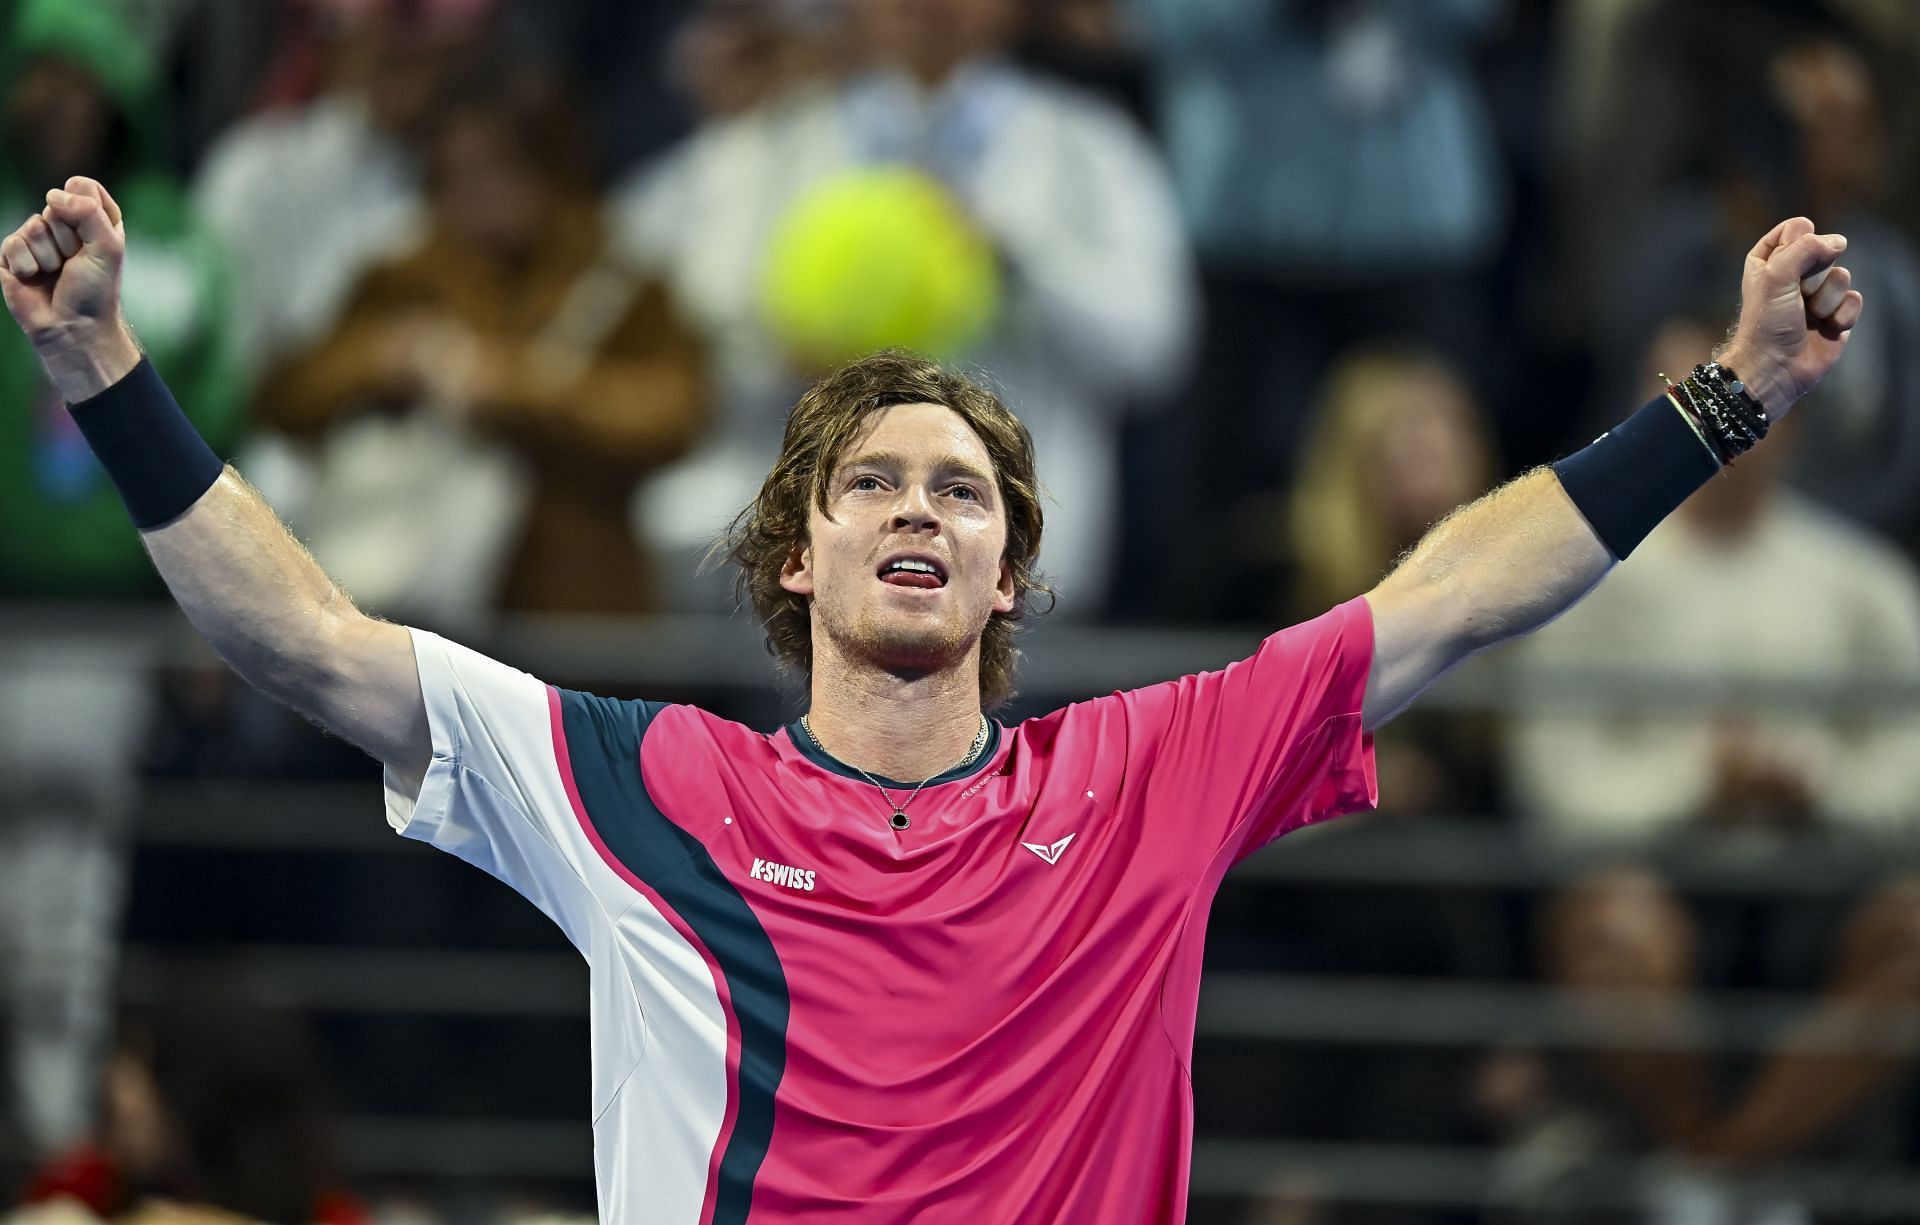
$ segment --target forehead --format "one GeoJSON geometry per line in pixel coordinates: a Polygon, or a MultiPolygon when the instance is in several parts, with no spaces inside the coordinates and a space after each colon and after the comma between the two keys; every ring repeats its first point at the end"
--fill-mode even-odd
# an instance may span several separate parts
{"type": "Polygon", "coordinates": [[[866,454],[883,453],[929,464],[958,459],[990,474],[994,472],[993,461],[984,441],[956,411],[941,405],[918,403],[893,406],[874,412],[835,463],[839,466],[866,454]]]}

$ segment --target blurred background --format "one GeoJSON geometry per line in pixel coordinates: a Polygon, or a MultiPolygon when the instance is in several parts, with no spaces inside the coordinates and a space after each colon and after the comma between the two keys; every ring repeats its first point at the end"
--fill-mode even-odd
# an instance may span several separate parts
{"type": "MultiPolygon", "coordinates": [[[[106,180],[127,211],[126,313],[200,429],[262,489],[363,607],[445,631],[559,684],[701,705],[768,729],[798,710],[703,551],[757,486],[808,373],[878,345],[903,344],[984,369],[1033,428],[1050,497],[1043,564],[1061,599],[1031,632],[1014,718],[1244,656],[1265,633],[1366,590],[1439,515],[1503,479],[1577,448],[1707,354],[1735,316],[1741,254],[1778,219],[1801,212],[1852,237],[1848,261],[1870,304],[1845,361],[1771,442],[1691,500],[1588,602],[1532,639],[1473,661],[1379,738],[1382,811],[1286,839],[1229,878],[1216,906],[1193,1071],[1198,1117],[1191,1220],[1202,1225],[1588,1220],[1733,1225],[1920,1218],[1920,582],[1919,5],[1877,0],[0,0],[0,197],[10,225],[72,172],[106,180]]],[[[169,607],[114,496],[16,333],[0,332],[0,1192],[23,1220],[226,1219],[467,1225],[591,1214],[585,967],[534,909],[488,878],[384,829],[375,766],[233,682],[169,607]]]]}

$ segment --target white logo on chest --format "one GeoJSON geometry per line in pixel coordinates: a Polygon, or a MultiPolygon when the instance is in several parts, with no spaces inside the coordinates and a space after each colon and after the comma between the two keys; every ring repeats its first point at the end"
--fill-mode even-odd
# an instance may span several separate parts
{"type": "Polygon", "coordinates": [[[1064,851],[1077,834],[1071,833],[1049,845],[1023,842],[1021,845],[1035,854],[1049,865],[1056,865],[1064,851]]]}
{"type": "Polygon", "coordinates": [[[782,864],[772,863],[755,857],[749,874],[756,879],[798,890],[812,892],[815,888],[815,873],[811,870],[806,870],[782,864]]]}

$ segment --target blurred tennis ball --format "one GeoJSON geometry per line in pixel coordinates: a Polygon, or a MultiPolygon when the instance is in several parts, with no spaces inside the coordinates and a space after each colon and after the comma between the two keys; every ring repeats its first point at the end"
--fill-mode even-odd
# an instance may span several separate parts
{"type": "Polygon", "coordinates": [[[1000,278],[993,251],[938,181],[912,169],[889,167],[855,171],[823,182],[800,195],[773,231],[760,295],[764,321],[790,357],[806,367],[837,365],[882,348],[902,347],[943,359],[964,354],[988,332],[1000,308],[1000,278]]]}

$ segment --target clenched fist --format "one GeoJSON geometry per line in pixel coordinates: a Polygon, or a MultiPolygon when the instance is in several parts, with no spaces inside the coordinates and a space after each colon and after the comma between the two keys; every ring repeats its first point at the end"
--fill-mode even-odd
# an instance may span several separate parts
{"type": "Polygon", "coordinates": [[[70,402],[89,398],[125,376],[139,361],[139,350],[121,317],[119,296],[125,237],[120,209],[106,189],[95,180],[77,176],[47,194],[45,208],[0,242],[0,289],[10,313],[31,341],[61,394],[70,402]]]}
{"type": "Polygon", "coordinates": [[[1735,332],[1720,360],[1740,376],[1772,420],[1778,420],[1832,368],[1847,345],[1848,334],[1861,316],[1863,296],[1851,287],[1851,271],[1836,263],[1848,244],[1843,234],[1818,234],[1813,221],[1797,216],[1779,224],[1753,247],[1746,258],[1742,284],[1742,306],[1735,332]]]}

